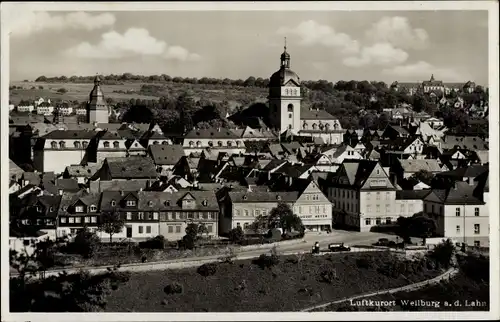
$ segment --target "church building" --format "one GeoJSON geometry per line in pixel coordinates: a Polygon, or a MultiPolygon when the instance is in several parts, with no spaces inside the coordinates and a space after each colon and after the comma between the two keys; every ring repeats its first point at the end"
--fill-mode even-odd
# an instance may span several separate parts
{"type": "Polygon", "coordinates": [[[109,114],[108,107],[103,94],[100,84],[101,81],[99,76],[97,75],[94,81],[94,87],[90,94],[88,103],[87,104],[87,122],[92,124],[93,123],[105,123],[105,124],[109,123],[109,114]]]}
{"type": "Polygon", "coordinates": [[[287,51],[285,42],[284,52],[280,56],[280,69],[270,77],[269,88],[269,97],[268,95],[270,119],[272,126],[280,132],[290,131],[296,135],[303,136],[322,138],[326,144],[338,144],[342,143],[345,131],[341,126],[339,120],[324,110],[320,110],[301,106],[302,96],[301,97],[300,77],[290,68],[290,55],[287,51]]]}

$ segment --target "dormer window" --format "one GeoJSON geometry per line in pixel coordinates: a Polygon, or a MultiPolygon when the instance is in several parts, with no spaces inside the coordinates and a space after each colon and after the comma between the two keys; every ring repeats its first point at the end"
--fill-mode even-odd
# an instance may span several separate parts
{"type": "Polygon", "coordinates": [[[54,210],[53,206],[52,208],[51,206],[49,209],[50,212],[53,212],[54,210]]]}
{"type": "Polygon", "coordinates": [[[96,212],[97,211],[97,207],[95,205],[91,205],[90,207],[90,211],[92,212],[96,212]]]}
{"type": "Polygon", "coordinates": [[[58,147],[58,146],[57,142],[53,141],[51,143],[51,148],[53,149],[57,149],[58,147]]]}
{"type": "Polygon", "coordinates": [[[134,200],[127,200],[126,203],[127,206],[136,206],[136,201],[134,200]]]}
{"type": "Polygon", "coordinates": [[[232,142],[231,141],[227,141],[227,146],[230,147],[232,146],[232,142]]]}
{"type": "Polygon", "coordinates": [[[76,149],[80,149],[81,147],[81,145],[79,141],[76,141],[74,142],[74,146],[76,149]]]}
{"type": "Polygon", "coordinates": [[[162,145],[168,145],[169,144],[168,141],[162,141],[162,145]]]}
{"type": "Polygon", "coordinates": [[[65,142],[64,141],[60,141],[59,143],[59,147],[62,149],[66,148],[65,147],[65,142]]]}
{"type": "Polygon", "coordinates": [[[149,207],[152,207],[153,205],[153,201],[149,201],[148,204],[149,207]]]}
{"type": "Polygon", "coordinates": [[[213,145],[213,141],[208,141],[208,145],[211,147],[213,147],[214,143],[213,145]]]}
{"type": "Polygon", "coordinates": [[[277,195],[276,198],[277,200],[281,200],[281,196],[279,195],[277,195]]]}
{"type": "Polygon", "coordinates": [[[109,148],[110,147],[110,143],[107,141],[106,140],[103,144],[104,148],[109,148]]]}
{"type": "Polygon", "coordinates": [[[170,200],[167,200],[165,203],[166,206],[170,206],[171,204],[170,200]]]}
{"type": "Polygon", "coordinates": [[[78,213],[82,213],[84,211],[83,206],[76,206],[75,208],[75,212],[78,213]]]}
{"type": "Polygon", "coordinates": [[[115,200],[111,200],[111,206],[114,206],[112,207],[116,206],[116,201],[115,200]]]}
{"type": "Polygon", "coordinates": [[[207,206],[208,204],[207,200],[203,200],[202,203],[203,206],[207,206]]]}
{"type": "Polygon", "coordinates": [[[190,147],[194,147],[194,141],[190,141],[189,144],[190,147]]]}
{"type": "Polygon", "coordinates": [[[88,145],[88,143],[84,141],[83,143],[82,141],[82,145],[83,149],[86,149],[88,145]]]}
{"type": "Polygon", "coordinates": [[[154,141],[153,144],[154,145],[158,145],[160,143],[158,141],[154,141]]]}
{"type": "Polygon", "coordinates": [[[218,141],[218,146],[221,147],[223,146],[223,142],[222,141],[218,141]]]}
{"type": "Polygon", "coordinates": [[[119,148],[119,142],[118,141],[114,141],[113,143],[113,147],[115,148],[119,148]]]}
{"type": "Polygon", "coordinates": [[[238,148],[241,144],[241,142],[240,141],[236,141],[236,146],[238,146],[238,148]]]}
{"type": "Polygon", "coordinates": [[[197,141],[196,144],[197,147],[201,147],[202,144],[201,141],[197,141]]]}
{"type": "Polygon", "coordinates": [[[312,124],[312,129],[315,130],[317,129],[317,124],[315,123],[312,124]]]}
{"type": "Polygon", "coordinates": [[[243,200],[247,200],[247,196],[245,194],[243,197],[243,200]]]}

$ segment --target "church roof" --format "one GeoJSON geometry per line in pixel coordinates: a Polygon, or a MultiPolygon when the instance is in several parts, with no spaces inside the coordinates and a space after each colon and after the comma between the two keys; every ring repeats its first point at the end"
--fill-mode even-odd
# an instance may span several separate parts
{"type": "Polygon", "coordinates": [[[100,86],[100,77],[97,75],[94,81],[94,87],[90,94],[89,99],[89,109],[92,110],[108,110],[106,102],[104,98],[104,95],[100,86]]]}
{"type": "Polygon", "coordinates": [[[289,68],[285,68],[283,67],[272,75],[270,79],[269,86],[270,87],[278,87],[283,86],[289,82],[290,81],[292,81],[296,86],[300,85],[300,79],[298,75],[293,71],[289,68]]]}

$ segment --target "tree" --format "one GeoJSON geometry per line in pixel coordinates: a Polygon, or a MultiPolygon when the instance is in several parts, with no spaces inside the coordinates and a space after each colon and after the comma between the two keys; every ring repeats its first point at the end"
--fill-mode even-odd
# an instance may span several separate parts
{"type": "Polygon", "coordinates": [[[280,202],[277,206],[271,210],[268,219],[269,226],[272,228],[278,228],[278,227],[282,228],[284,232],[294,230],[300,231],[302,227],[302,220],[295,214],[293,212],[289,205],[285,203],[280,202]]]}
{"type": "Polygon", "coordinates": [[[241,227],[242,226],[237,226],[237,227],[229,231],[228,236],[230,240],[234,243],[238,243],[242,241],[244,237],[244,233],[241,227]]]}
{"type": "Polygon", "coordinates": [[[73,245],[80,255],[81,254],[84,258],[91,258],[94,254],[97,247],[100,242],[99,237],[94,233],[89,231],[88,227],[84,227],[84,229],[78,232],[73,242],[73,245]]]}
{"type": "Polygon", "coordinates": [[[124,221],[121,217],[120,213],[114,211],[109,212],[103,212],[100,217],[100,221],[98,226],[98,230],[105,233],[109,234],[110,238],[110,244],[112,241],[112,236],[117,233],[121,232],[124,226],[124,221]]]}
{"type": "Polygon", "coordinates": [[[428,185],[430,185],[434,176],[432,173],[426,170],[420,170],[413,175],[413,176],[415,179],[428,185]]]}
{"type": "Polygon", "coordinates": [[[435,221],[423,213],[421,212],[415,214],[411,217],[399,217],[397,221],[398,225],[397,234],[402,238],[405,243],[411,243],[411,237],[418,237],[422,238],[425,246],[426,238],[430,237],[435,233],[436,229],[436,225],[435,221]]]}
{"type": "Polygon", "coordinates": [[[449,267],[453,257],[455,253],[455,246],[451,240],[447,238],[447,240],[439,244],[434,248],[430,254],[430,257],[440,264],[447,268],[449,267]]]}
{"type": "Polygon", "coordinates": [[[207,227],[204,223],[200,222],[198,225],[197,229],[198,231],[197,235],[200,237],[204,236],[203,235],[203,234],[207,234],[208,237],[209,232],[207,227]]]}
{"type": "Polygon", "coordinates": [[[61,94],[67,93],[67,89],[65,88],[60,88],[56,91],[59,93],[63,93],[61,94]]]}

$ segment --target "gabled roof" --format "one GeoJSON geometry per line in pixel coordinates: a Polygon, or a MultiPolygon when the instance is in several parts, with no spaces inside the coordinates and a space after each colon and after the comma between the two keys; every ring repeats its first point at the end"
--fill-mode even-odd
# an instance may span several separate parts
{"type": "Polygon", "coordinates": [[[194,129],[186,134],[185,138],[186,140],[202,138],[207,139],[213,138],[214,139],[237,139],[240,137],[234,132],[230,129],[224,128],[217,129],[219,128],[210,128],[208,129],[194,129]]]}
{"type": "Polygon", "coordinates": [[[78,140],[85,139],[89,140],[95,137],[97,133],[93,131],[81,130],[54,130],[43,136],[43,138],[51,140],[68,140],[66,139],[74,140],[78,140]]]}
{"type": "Polygon", "coordinates": [[[397,190],[396,193],[396,200],[423,200],[427,195],[431,193],[431,189],[424,189],[420,190],[397,190]]]}
{"type": "Polygon", "coordinates": [[[329,113],[324,110],[320,109],[315,109],[313,110],[302,106],[301,111],[300,118],[304,120],[335,120],[339,119],[335,117],[329,113]]]}
{"type": "Polygon", "coordinates": [[[185,155],[183,147],[180,145],[150,145],[148,148],[150,154],[153,160],[156,165],[174,165],[178,163],[181,158],[185,155]]]}
{"type": "Polygon", "coordinates": [[[93,176],[96,172],[102,165],[100,164],[89,164],[85,165],[71,165],[67,166],[65,171],[69,176],[74,177],[80,177],[89,178],[93,176]]]}
{"type": "Polygon", "coordinates": [[[410,159],[398,159],[398,161],[405,172],[410,173],[417,172],[423,170],[430,172],[441,172],[441,168],[438,162],[438,160],[434,159],[414,159],[416,160],[410,159]]]}
{"type": "Polygon", "coordinates": [[[260,189],[256,191],[253,187],[251,191],[229,191],[228,195],[232,203],[264,203],[291,202],[295,202],[299,196],[299,192],[295,191],[276,192],[268,191],[260,189]]]}
{"type": "Polygon", "coordinates": [[[24,172],[21,168],[10,159],[9,160],[9,177],[12,178],[13,176],[16,177],[16,178],[21,176],[24,172]]]}
{"type": "Polygon", "coordinates": [[[148,157],[138,156],[131,156],[129,157],[125,157],[107,158],[106,161],[110,174],[113,179],[124,178],[156,178],[157,174],[155,165],[152,159],[148,157]]]}
{"type": "Polygon", "coordinates": [[[476,195],[474,192],[474,187],[465,182],[456,182],[454,187],[446,189],[433,189],[430,194],[426,196],[425,200],[435,200],[442,203],[452,205],[480,205],[484,204],[476,195]]]}
{"type": "Polygon", "coordinates": [[[454,170],[439,173],[438,175],[440,176],[453,177],[462,179],[463,178],[475,178],[484,173],[488,171],[488,166],[478,165],[470,165],[472,166],[465,167],[461,167],[454,170]]]}
{"type": "MultiPolygon", "coordinates": [[[[343,185],[345,184],[359,189],[363,186],[374,170],[377,165],[378,165],[378,161],[374,161],[361,159],[361,160],[348,159],[343,162],[337,173],[333,175],[332,182],[338,184],[343,185]],[[341,182],[346,179],[346,183],[341,182]]],[[[384,175],[387,177],[387,174],[384,175]]]]}

